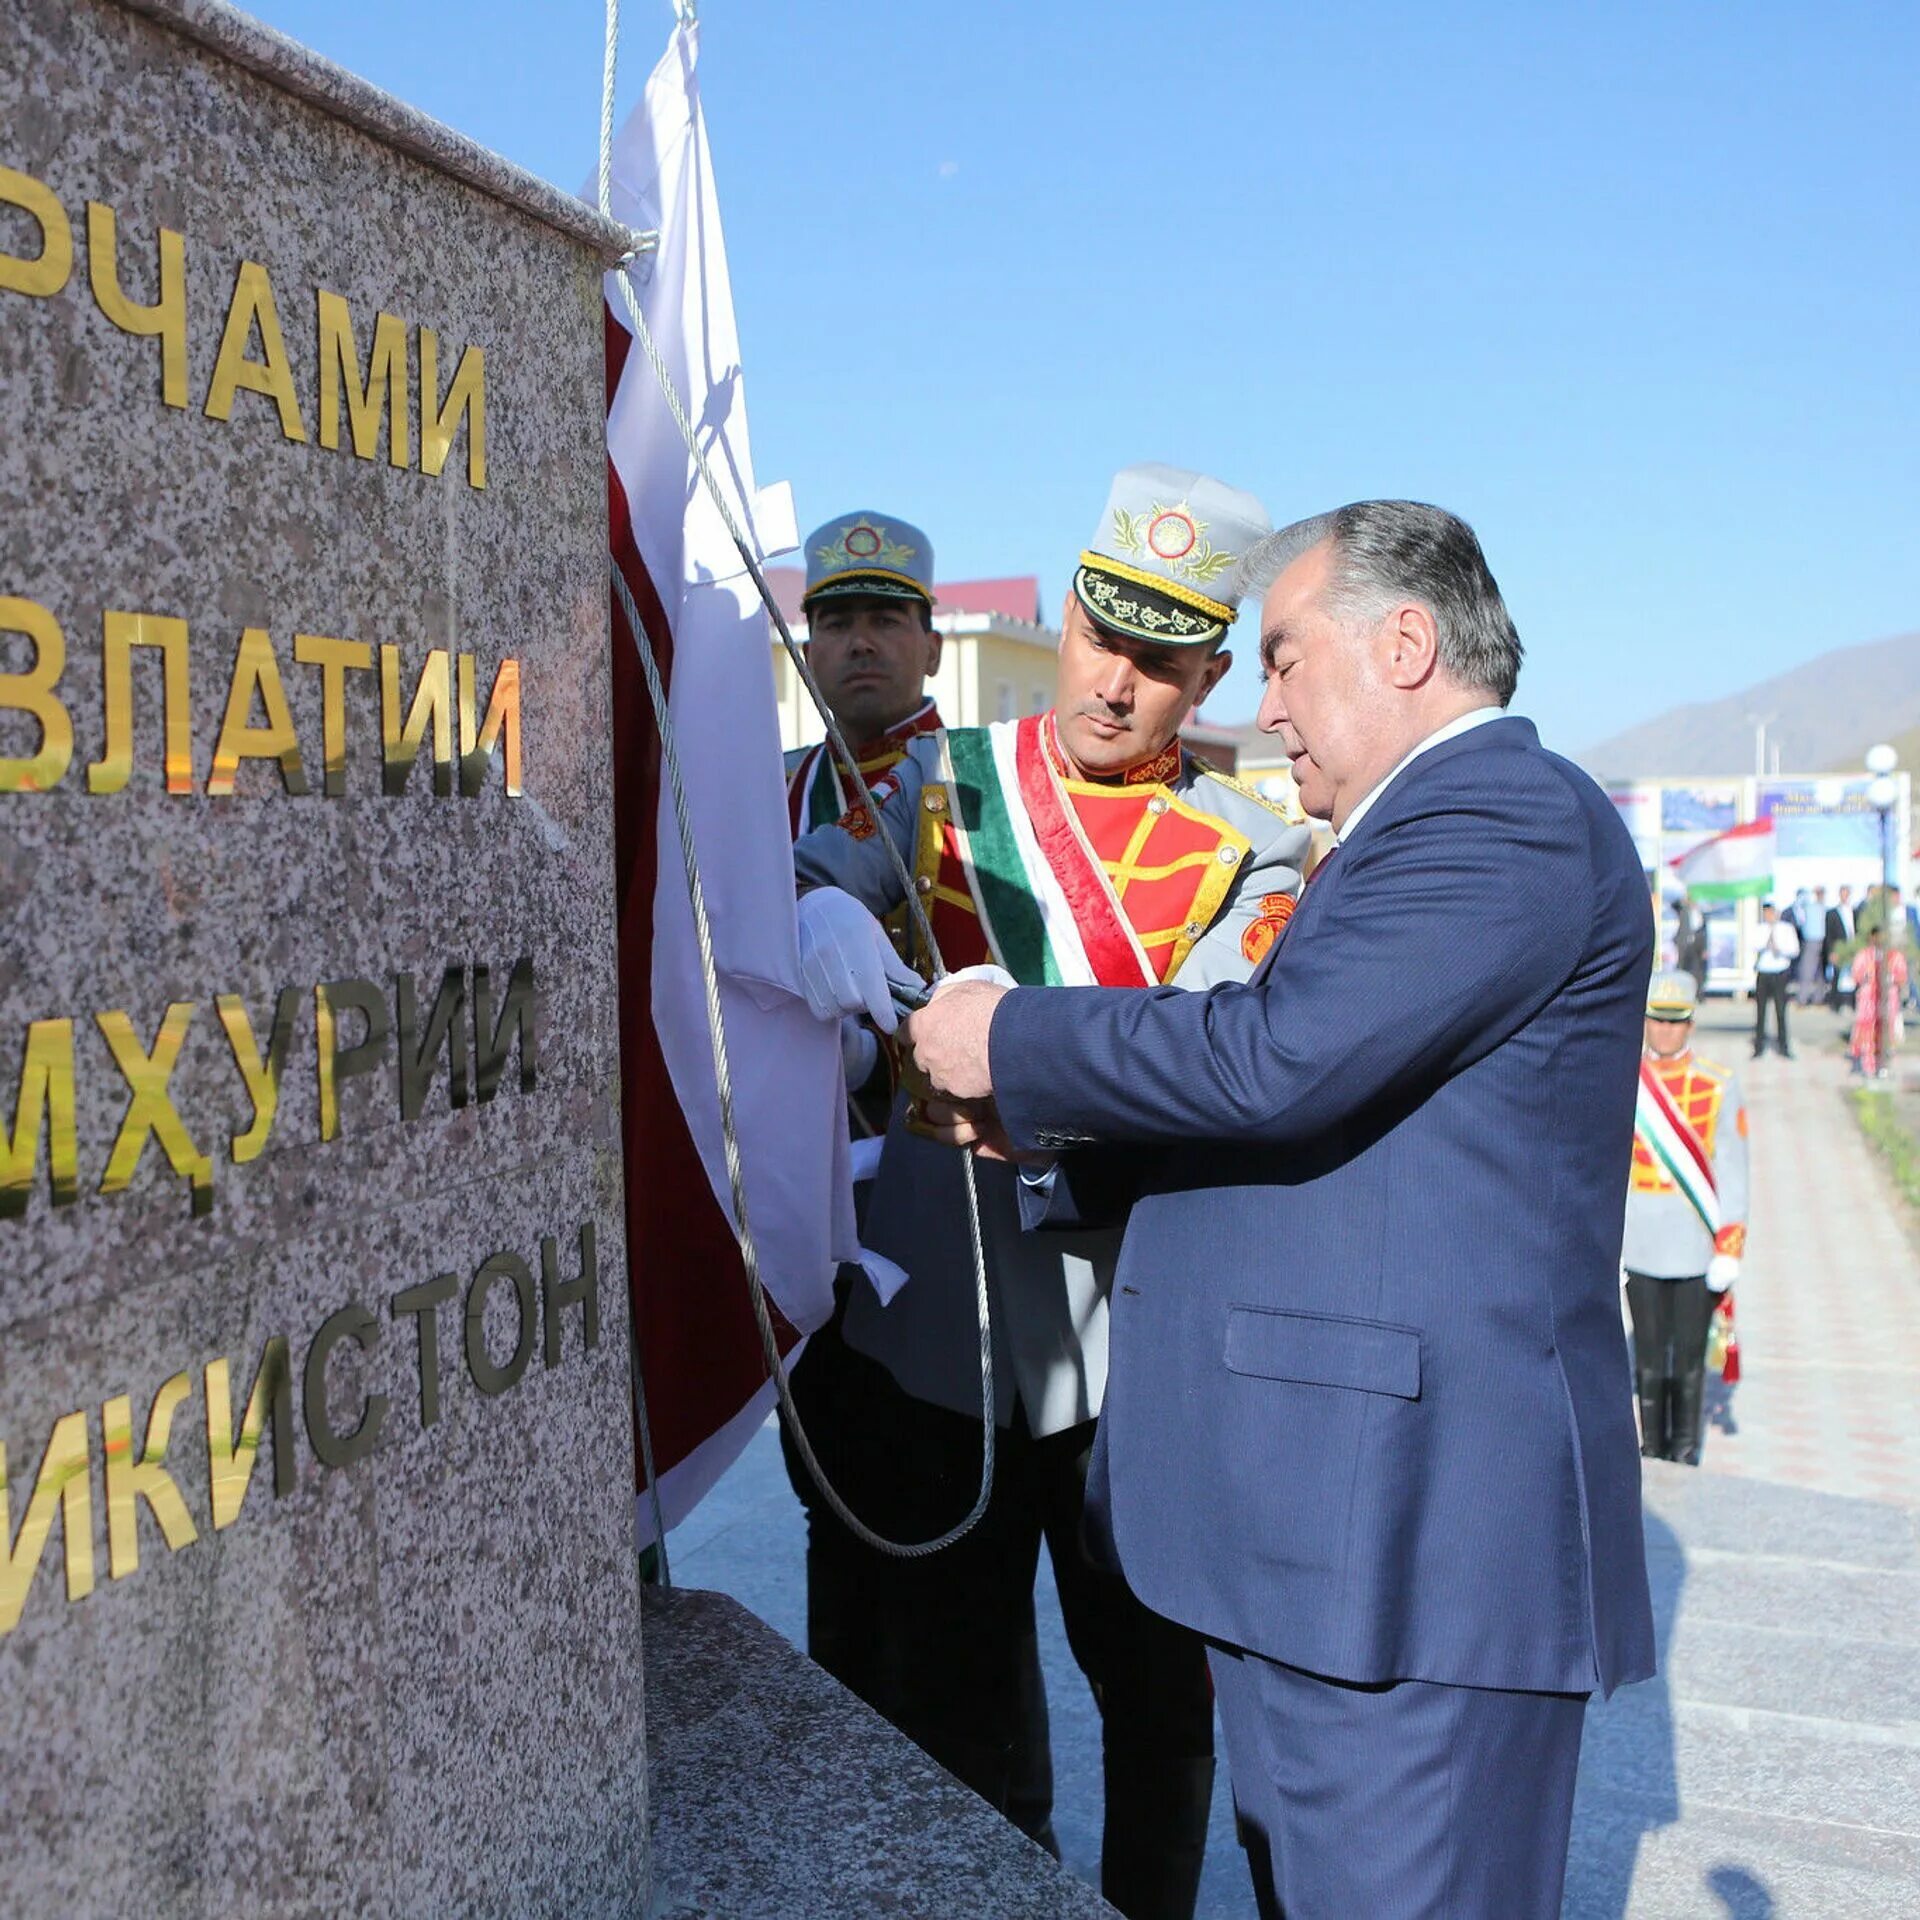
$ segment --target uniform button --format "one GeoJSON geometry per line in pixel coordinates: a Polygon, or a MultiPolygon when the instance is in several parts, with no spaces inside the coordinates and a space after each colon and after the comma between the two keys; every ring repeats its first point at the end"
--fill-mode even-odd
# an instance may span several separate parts
{"type": "Polygon", "coordinates": [[[1237,849],[1231,846],[1223,846],[1218,849],[1217,858],[1224,865],[1234,865],[1240,857],[1237,849]]]}
{"type": "Polygon", "coordinates": [[[1197,939],[1203,933],[1204,929],[1200,922],[1188,922],[1183,930],[1185,937],[1190,940],[1197,939]]]}
{"type": "Polygon", "coordinates": [[[946,806],[945,794],[940,790],[932,789],[926,791],[923,796],[923,805],[928,812],[935,813],[944,811],[946,806]]]}
{"type": "Polygon", "coordinates": [[[933,882],[930,877],[923,875],[916,878],[915,885],[917,892],[923,895],[929,894],[933,889],[933,882]]]}
{"type": "Polygon", "coordinates": [[[1156,795],[1148,801],[1148,812],[1157,815],[1164,815],[1169,809],[1169,802],[1164,796],[1156,795]]]}

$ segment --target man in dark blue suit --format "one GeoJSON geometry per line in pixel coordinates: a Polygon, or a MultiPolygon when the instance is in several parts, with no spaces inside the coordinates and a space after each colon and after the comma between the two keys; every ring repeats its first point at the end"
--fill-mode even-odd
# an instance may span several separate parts
{"type": "Polygon", "coordinates": [[[1507,714],[1522,649],[1471,528],[1431,506],[1371,501],[1283,530],[1263,546],[1262,728],[1283,740],[1307,811],[1330,822],[1338,842],[1253,980],[1200,993],[949,986],[907,1028],[921,1068],[952,1103],[952,1139],[1058,1161],[1027,1170],[1029,1211],[1060,1221],[1126,1213],[1092,1507],[1141,1599],[1208,1637],[1238,1807],[1264,1912],[1306,1920],[1432,1915],[1544,1920],[1559,1913],[1584,1704],[1654,1666],[1630,1374],[1618,1296],[1619,1256],[1653,918],[1633,843],[1598,787],[1507,714]]]}

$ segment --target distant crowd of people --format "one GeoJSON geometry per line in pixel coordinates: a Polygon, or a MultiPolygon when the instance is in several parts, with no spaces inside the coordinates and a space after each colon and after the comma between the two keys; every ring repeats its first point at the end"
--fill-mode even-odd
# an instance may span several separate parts
{"type": "MultiPolygon", "coordinates": [[[[1882,1078],[1903,1035],[1906,1009],[1920,1010],[1920,970],[1912,962],[1920,950],[1920,909],[1906,902],[1899,886],[1873,886],[1856,903],[1852,886],[1842,884],[1830,903],[1826,886],[1800,889],[1784,911],[1771,901],[1764,903],[1753,965],[1754,1026],[1752,1056],[1758,1060],[1771,1046],[1782,1058],[1793,1059],[1788,1008],[1821,1006],[1853,1016],[1849,1050],[1855,1075],[1882,1078]]],[[[1707,919],[1695,902],[1685,899],[1679,907],[1675,964],[1704,993],[1709,965],[1707,919]]]]}
{"type": "MultiPolygon", "coordinates": [[[[1748,1197],[1748,1113],[1733,1070],[1693,1051],[1694,1022],[1709,968],[1707,921],[1697,902],[1686,898],[1679,907],[1675,968],[1656,972],[1649,990],[1622,1263],[1629,1306],[1643,1455],[1694,1465],[1700,1461],[1710,1377],[1738,1378],[1732,1292],[1746,1248],[1748,1197]]],[[[1840,884],[1830,904],[1826,886],[1800,889],[1785,910],[1765,901],[1753,957],[1754,1059],[1770,1044],[1790,1061],[1789,1008],[1825,1006],[1851,1017],[1849,1049],[1855,1075],[1884,1079],[1902,1035],[1904,1009],[1920,1002],[1920,911],[1906,903],[1899,887],[1872,886],[1856,904],[1853,887],[1840,884]]]]}

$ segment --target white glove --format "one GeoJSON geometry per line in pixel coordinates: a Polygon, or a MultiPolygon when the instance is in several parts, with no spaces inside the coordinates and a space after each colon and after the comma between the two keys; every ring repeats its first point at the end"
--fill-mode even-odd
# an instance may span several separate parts
{"type": "Polygon", "coordinates": [[[1714,1293],[1724,1293],[1733,1286],[1739,1275],[1741,1261],[1733,1255],[1718,1253],[1711,1258],[1706,1276],[1706,1286],[1714,1293]]]}
{"type": "Polygon", "coordinates": [[[878,1060],[879,1041],[861,1020],[853,1016],[843,1016],[840,1027],[840,1042],[844,1076],[848,1088],[856,1091],[865,1085],[878,1060]]]}
{"type": "Polygon", "coordinates": [[[896,982],[917,996],[924,993],[924,982],[898,957],[880,923],[854,898],[839,888],[823,887],[800,895],[797,905],[800,973],[808,1004],[818,1019],[836,1019],[845,1014],[864,1015],[885,1033],[895,1032],[899,1018],[888,983],[896,982]]]}
{"type": "Polygon", "coordinates": [[[1019,984],[1009,971],[995,964],[978,964],[959,969],[942,977],[933,990],[936,994],[948,987],[965,982],[980,982],[1012,989],[1019,984]]]}

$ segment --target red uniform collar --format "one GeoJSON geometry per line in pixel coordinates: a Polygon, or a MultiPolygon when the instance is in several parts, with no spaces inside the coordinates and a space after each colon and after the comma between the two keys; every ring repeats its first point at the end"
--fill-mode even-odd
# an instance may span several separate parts
{"type": "Polygon", "coordinates": [[[914,738],[938,731],[942,724],[934,701],[930,696],[912,713],[872,738],[852,743],[857,757],[863,765],[867,760],[896,749],[902,749],[914,738]]]}
{"type": "Polygon", "coordinates": [[[1041,728],[1041,738],[1051,765],[1056,773],[1064,779],[1117,788],[1172,783],[1179,775],[1183,762],[1183,749],[1177,737],[1161,750],[1143,760],[1111,773],[1092,775],[1076,772],[1058,737],[1056,712],[1049,709],[1041,728]]]}

